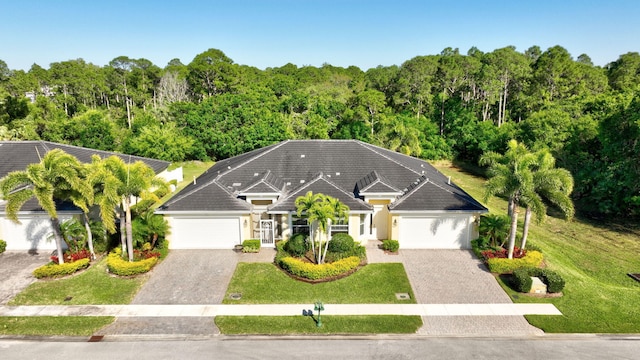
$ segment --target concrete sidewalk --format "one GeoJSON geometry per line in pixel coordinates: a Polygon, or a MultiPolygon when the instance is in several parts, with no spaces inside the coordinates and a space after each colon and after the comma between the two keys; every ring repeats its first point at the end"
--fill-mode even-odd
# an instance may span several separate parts
{"type": "MultiPolygon", "coordinates": [[[[303,311],[313,309],[313,304],[266,304],[262,305],[71,305],[67,306],[57,305],[29,306],[0,306],[0,316],[104,316],[127,317],[201,317],[230,316],[291,316],[302,315],[303,311]]],[[[534,315],[562,315],[558,309],[552,304],[512,304],[325,304],[323,314],[330,315],[414,315],[431,317],[454,316],[511,316],[534,315]]]]}

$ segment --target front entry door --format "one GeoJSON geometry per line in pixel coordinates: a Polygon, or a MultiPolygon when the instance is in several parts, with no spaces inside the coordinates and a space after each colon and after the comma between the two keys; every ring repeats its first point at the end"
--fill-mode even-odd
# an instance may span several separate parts
{"type": "Polygon", "coordinates": [[[274,221],[270,219],[268,220],[260,220],[260,238],[262,247],[275,247],[274,234],[274,221]]]}

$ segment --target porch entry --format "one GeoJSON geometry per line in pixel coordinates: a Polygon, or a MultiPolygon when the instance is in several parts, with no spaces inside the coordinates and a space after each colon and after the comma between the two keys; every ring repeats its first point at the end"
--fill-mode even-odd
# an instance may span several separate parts
{"type": "Polygon", "coordinates": [[[392,200],[380,199],[376,199],[374,200],[369,200],[369,204],[373,205],[374,211],[371,217],[371,232],[373,236],[377,239],[382,240],[389,239],[389,231],[390,215],[387,206],[392,200]]]}
{"type": "Polygon", "coordinates": [[[260,220],[260,238],[262,247],[275,247],[275,238],[274,221],[270,219],[268,220],[260,220]]]}

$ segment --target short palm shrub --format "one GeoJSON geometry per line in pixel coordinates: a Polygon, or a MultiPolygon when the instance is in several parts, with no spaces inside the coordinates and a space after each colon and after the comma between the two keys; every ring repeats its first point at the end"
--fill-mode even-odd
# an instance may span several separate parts
{"type": "Polygon", "coordinates": [[[300,257],[304,256],[307,251],[308,251],[308,247],[305,234],[294,234],[289,240],[284,243],[283,250],[290,254],[291,256],[300,257]]]}
{"type": "Polygon", "coordinates": [[[391,252],[397,252],[399,249],[399,242],[396,240],[383,240],[382,245],[383,250],[391,252]]]}
{"type": "Polygon", "coordinates": [[[530,267],[513,270],[513,284],[514,290],[521,292],[527,292],[531,291],[532,281],[531,277],[539,277],[547,286],[547,291],[550,293],[557,293],[562,291],[565,285],[565,282],[561,275],[551,270],[530,267]]]}
{"type": "Polygon", "coordinates": [[[6,249],[6,245],[7,245],[5,241],[1,239],[0,240],[0,254],[4,252],[6,249]]]}
{"type": "Polygon", "coordinates": [[[62,264],[52,263],[37,268],[33,271],[33,275],[38,279],[45,278],[50,278],[63,276],[70,275],[80,270],[88,267],[90,262],[89,258],[83,258],[73,262],[67,262],[62,264]]]}
{"type": "Polygon", "coordinates": [[[122,253],[120,248],[116,248],[113,252],[109,253],[107,260],[107,267],[110,273],[122,276],[129,276],[149,272],[158,261],[158,257],[153,256],[137,261],[130,262],[122,258],[122,253]]]}
{"type": "Polygon", "coordinates": [[[243,241],[242,246],[242,252],[245,253],[257,253],[259,252],[261,247],[261,243],[260,239],[248,239],[243,241]]]}

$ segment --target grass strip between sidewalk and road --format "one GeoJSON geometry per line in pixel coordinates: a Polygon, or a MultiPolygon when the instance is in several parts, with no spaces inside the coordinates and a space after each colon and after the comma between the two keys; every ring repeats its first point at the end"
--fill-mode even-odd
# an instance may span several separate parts
{"type": "Polygon", "coordinates": [[[406,334],[415,333],[423,324],[421,316],[376,315],[372,316],[330,316],[321,315],[322,327],[316,327],[317,316],[301,316],[219,316],[215,318],[215,323],[223,334],[230,335],[284,335],[333,334],[337,335],[342,334],[406,334]]]}
{"type": "Polygon", "coordinates": [[[43,316],[35,317],[0,317],[0,335],[7,335],[44,336],[89,336],[93,334],[98,330],[114,321],[114,317],[96,317],[74,316],[63,317],[43,316]]]}
{"type": "Polygon", "coordinates": [[[287,275],[273,264],[265,263],[239,263],[228,287],[223,304],[311,304],[319,300],[325,303],[340,304],[374,303],[385,304],[412,304],[416,303],[404,266],[400,263],[379,263],[367,265],[347,277],[334,281],[312,284],[296,280],[287,275]],[[396,298],[396,293],[408,293],[411,297],[407,300],[400,300],[396,298]],[[230,299],[230,294],[241,294],[241,298],[237,300],[230,299]]]}

